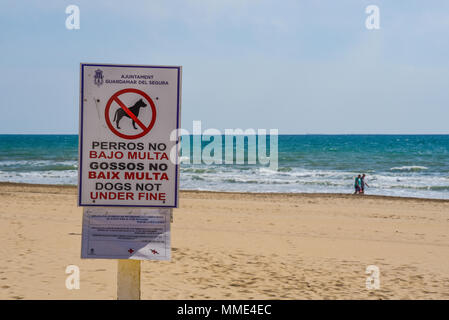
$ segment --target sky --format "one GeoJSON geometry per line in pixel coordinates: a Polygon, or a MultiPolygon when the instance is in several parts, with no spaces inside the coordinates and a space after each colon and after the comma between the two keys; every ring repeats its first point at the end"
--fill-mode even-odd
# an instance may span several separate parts
{"type": "Polygon", "coordinates": [[[193,120],[201,120],[203,128],[279,129],[281,134],[416,134],[449,133],[449,1],[421,1],[308,0],[300,1],[237,0],[217,1],[210,0],[94,1],[15,1],[3,0],[0,15],[0,133],[49,134],[77,133],[79,122],[79,62],[158,65],[179,65],[183,66],[182,103],[182,127],[191,131],[193,120]],[[74,4],[80,8],[80,30],[66,29],[66,6],[74,4]],[[365,10],[368,5],[378,5],[381,29],[368,30],[365,25],[368,15],[365,10]]]}

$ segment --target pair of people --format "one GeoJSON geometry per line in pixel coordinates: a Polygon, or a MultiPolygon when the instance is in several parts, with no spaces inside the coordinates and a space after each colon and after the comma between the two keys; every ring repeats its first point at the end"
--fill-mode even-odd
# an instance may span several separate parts
{"type": "Polygon", "coordinates": [[[364,194],[365,185],[366,186],[370,187],[369,186],[365,181],[365,174],[361,175],[359,174],[355,179],[355,186],[354,184],[355,190],[354,194],[364,194]]]}

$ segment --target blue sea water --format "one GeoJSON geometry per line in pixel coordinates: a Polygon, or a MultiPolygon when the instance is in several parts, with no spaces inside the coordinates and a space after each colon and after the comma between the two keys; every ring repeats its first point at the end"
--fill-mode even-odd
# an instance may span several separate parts
{"type": "MultiPolygon", "coordinates": [[[[181,168],[180,188],[186,190],[240,191],[245,192],[297,192],[352,193],[355,174],[363,173],[367,174],[367,194],[403,196],[412,197],[449,199],[449,135],[280,135],[278,140],[279,152],[279,167],[275,171],[264,165],[239,164],[225,165],[213,165],[182,163],[181,168]]],[[[0,135],[0,181],[48,184],[66,184],[77,185],[78,135],[0,135]]]]}

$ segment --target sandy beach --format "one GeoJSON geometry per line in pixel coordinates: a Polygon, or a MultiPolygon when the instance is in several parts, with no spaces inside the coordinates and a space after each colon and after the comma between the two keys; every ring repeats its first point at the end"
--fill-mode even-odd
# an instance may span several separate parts
{"type": "MultiPolygon", "coordinates": [[[[449,299],[449,201],[371,196],[360,196],[329,194],[250,194],[183,191],[180,197],[180,208],[175,210],[172,231],[173,258],[171,262],[143,261],[142,266],[142,299],[449,299]],[[368,290],[365,286],[366,277],[365,270],[371,264],[380,268],[380,290],[368,290]]],[[[0,226],[1,232],[0,299],[115,299],[117,260],[80,260],[82,209],[76,206],[76,187],[68,187],[1,183],[0,188],[0,226]],[[65,269],[70,264],[79,265],[81,274],[80,290],[67,290],[65,286],[65,269]]]]}

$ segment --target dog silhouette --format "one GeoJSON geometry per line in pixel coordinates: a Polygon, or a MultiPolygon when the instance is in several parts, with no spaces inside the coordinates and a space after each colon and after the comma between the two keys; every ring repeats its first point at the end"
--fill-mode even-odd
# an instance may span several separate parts
{"type": "MultiPolygon", "coordinates": [[[[116,124],[117,129],[122,129],[119,127],[119,123],[123,116],[125,116],[131,119],[131,118],[123,109],[119,107],[116,111],[114,116],[114,120],[116,124]]],[[[133,106],[128,109],[138,118],[139,112],[141,107],[145,107],[148,105],[141,99],[139,99],[133,106]]],[[[134,129],[137,129],[136,125],[135,127],[135,122],[136,121],[132,120],[132,124],[134,129]]]]}

